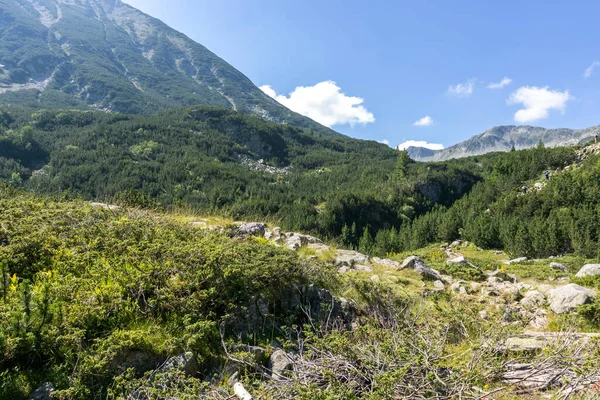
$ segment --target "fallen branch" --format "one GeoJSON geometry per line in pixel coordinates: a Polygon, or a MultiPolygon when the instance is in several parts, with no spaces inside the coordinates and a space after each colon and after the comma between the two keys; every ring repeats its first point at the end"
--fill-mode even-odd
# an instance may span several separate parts
{"type": "Polygon", "coordinates": [[[236,396],[241,400],[251,400],[253,399],[249,392],[246,390],[242,384],[238,382],[234,386],[234,390],[235,396],[236,396]]]}

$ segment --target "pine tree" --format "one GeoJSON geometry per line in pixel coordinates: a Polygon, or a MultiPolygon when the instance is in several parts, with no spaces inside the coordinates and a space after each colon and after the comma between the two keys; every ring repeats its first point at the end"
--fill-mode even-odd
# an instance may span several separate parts
{"type": "Polygon", "coordinates": [[[368,227],[366,227],[361,238],[359,242],[359,246],[358,247],[360,252],[369,255],[371,254],[375,245],[375,243],[371,235],[368,227]]]}
{"type": "Polygon", "coordinates": [[[409,164],[413,162],[406,150],[404,150],[399,153],[395,167],[394,176],[395,180],[402,180],[407,176],[409,164]]]}

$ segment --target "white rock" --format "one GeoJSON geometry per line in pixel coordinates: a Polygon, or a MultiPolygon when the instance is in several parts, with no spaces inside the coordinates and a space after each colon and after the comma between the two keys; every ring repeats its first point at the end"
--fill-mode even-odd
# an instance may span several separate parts
{"type": "Polygon", "coordinates": [[[354,264],[365,264],[369,263],[369,257],[365,255],[355,251],[347,250],[337,250],[335,260],[335,265],[343,266],[344,265],[350,266],[354,264]]]}
{"type": "Polygon", "coordinates": [[[370,277],[370,280],[374,282],[380,282],[380,279],[378,275],[374,275],[370,277]]]}
{"type": "Polygon", "coordinates": [[[564,265],[560,263],[554,262],[553,261],[550,265],[550,267],[552,270],[559,271],[565,273],[569,272],[568,271],[568,268],[564,265]]]}
{"type": "Polygon", "coordinates": [[[567,313],[586,303],[592,298],[596,297],[596,293],[592,290],[575,284],[570,284],[551,290],[548,294],[548,300],[550,304],[550,309],[558,314],[567,313]]]}
{"type": "Polygon", "coordinates": [[[530,310],[534,310],[542,306],[545,302],[545,296],[541,293],[537,291],[533,290],[526,293],[521,301],[520,300],[521,305],[530,310]]]}
{"type": "Polygon", "coordinates": [[[101,208],[114,211],[120,209],[120,207],[115,205],[110,205],[103,203],[93,202],[95,203],[91,203],[91,206],[97,208],[101,208]]]}
{"type": "Polygon", "coordinates": [[[444,283],[440,280],[436,280],[433,284],[434,288],[442,290],[446,289],[444,283]]]}
{"type": "Polygon", "coordinates": [[[509,261],[505,261],[504,264],[507,265],[516,264],[524,262],[528,260],[528,258],[526,257],[521,257],[509,261]]]}
{"type": "Polygon", "coordinates": [[[588,264],[582,267],[582,268],[576,275],[578,278],[590,276],[600,276],[600,264],[588,264]]]}
{"type": "Polygon", "coordinates": [[[356,264],[354,267],[357,271],[366,272],[373,272],[373,268],[369,266],[360,264],[356,264]]]}
{"type": "Polygon", "coordinates": [[[396,261],[374,257],[372,260],[374,263],[385,267],[392,268],[398,268],[400,265],[400,263],[396,261]]]}

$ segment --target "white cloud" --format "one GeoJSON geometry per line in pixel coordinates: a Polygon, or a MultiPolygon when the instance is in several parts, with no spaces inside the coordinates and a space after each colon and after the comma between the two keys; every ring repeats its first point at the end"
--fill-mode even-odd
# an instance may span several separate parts
{"type": "Polygon", "coordinates": [[[433,119],[429,116],[426,116],[416,121],[413,125],[416,126],[421,127],[425,127],[432,126],[434,123],[433,119]]]}
{"type": "Polygon", "coordinates": [[[373,123],[375,119],[374,115],[370,112],[362,105],[364,101],[361,97],[348,96],[344,94],[334,81],[324,81],[313,86],[305,87],[298,87],[287,96],[277,94],[275,90],[268,85],[259,87],[263,92],[291,110],[308,117],[326,126],[331,127],[337,125],[351,125],[373,123]]]}
{"type": "Polygon", "coordinates": [[[495,82],[490,83],[487,87],[489,89],[500,89],[511,84],[512,83],[512,79],[505,77],[500,82],[494,83],[495,82]]]}
{"type": "Polygon", "coordinates": [[[468,97],[472,95],[474,87],[475,81],[473,79],[466,82],[451,86],[448,89],[448,93],[459,97],[468,97]]]}
{"type": "Polygon", "coordinates": [[[441,145],[443,144],[429,143],[425,141],[420,141],[410,140],[398,145],[397,149],[400,150],[405,150],[410,147],[419,147],[426,148],[432,150],[443,150],[445,146],[441,145]]]}
{"type": "Polygon", "coordinates": [[[551,90],[547,87],[542,88],[534,87],[522,87],[512,94],[508,100],[508,104],[522,104],[524,108],[517,111],[515,115],[515,120],[521,123],[525,123],[548,118],[550,110],[558,110],[564,113],[568,102],[574,99],[567,90],[563,92],[551,90]]]}
{"type": "Polygon", "coordinates": [[[385,139],[381,140],[379,140],[376,142],[390,146],[388,145],[390,144],[389,140],[385,139]]]}
{"type": "Polygon", "coordinates": [[[584,74],[584,78],[588,79],[589,78],[591,77],[594,71],[597,67],[600,67],[600,61],[595,61],[585,70],[584,74]]]}

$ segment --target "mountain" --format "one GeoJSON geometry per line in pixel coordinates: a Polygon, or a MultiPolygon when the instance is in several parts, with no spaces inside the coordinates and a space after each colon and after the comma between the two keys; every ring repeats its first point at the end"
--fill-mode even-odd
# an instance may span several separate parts
{"type": "Polygon", "coordinates": [[[525,126],[499,126],[491,129],[466,141],[442,150],[434,150],[418,147],[411,147],[407,149],[409,155],[413,160],[426,162],[431,161],[441,161],[458,158],[480,155],[492,152],[503,152],[510,151],[513,147],[518,150],[536,147],[540,140],[548,147],[572,146],[592,139],[596,134],[600,134],[600,126],[580,130],[562,129],[547,129],[539,127],[525,126]]]}
{"type": "Polygon", "coordinates": [[[338,135],[333,131],[289,110],[265,94],[239,71],[201,45],[163,23],[118,0],[0,0],[0,104],[16,104],[47,108],[88,108],[134,114],[146,113],[189,105],[211,105],[257,115],[269,121],[308,128],[325,135],[338,135]]]}

